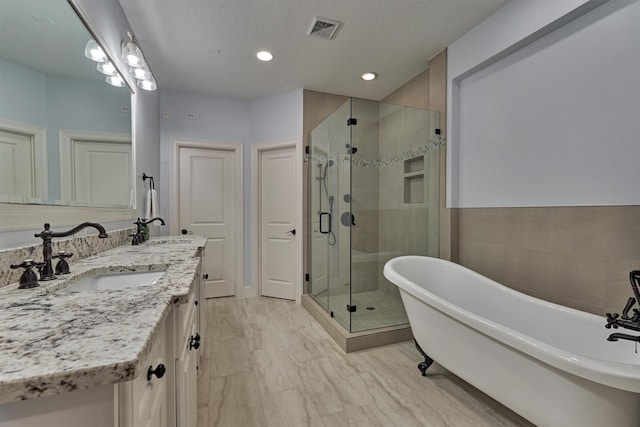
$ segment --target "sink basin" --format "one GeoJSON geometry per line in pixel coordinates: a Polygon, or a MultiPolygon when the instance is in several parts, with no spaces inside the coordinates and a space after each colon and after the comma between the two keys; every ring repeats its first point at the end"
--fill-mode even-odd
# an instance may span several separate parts
{"type": "Polygon", "coordinates": [[[70,293],[86,291],[115,290],[153,285],[165,275],[165,270],[155,270],[153,271],[112,272],[92,275],[81,280],[60,290],[59,293],[70,293]]]}

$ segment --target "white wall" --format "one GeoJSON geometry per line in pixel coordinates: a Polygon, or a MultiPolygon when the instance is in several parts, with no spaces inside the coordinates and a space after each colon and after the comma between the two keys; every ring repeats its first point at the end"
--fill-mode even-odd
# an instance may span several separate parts
{"type": "Polygon", "coordinates": [[[447,206],[457,207],[534,206],[636,204],[640,199],[632,183],[640,178],[640,147],[637,143],[640,126],[633,118],[640,114],[640,97],[638,93],[640,78],[640,56],[637,49],[637,41],[640,35],[640,6],[637,1],[623,0],[608,3],[601,1],[526,2],[513,0],[487,20],[448,48],[448,136],[448,156],[447,206]]]}
{"type": "Polygon", "coordinates": [[[251,143],[285,139],[295,137],[302,137],[302,90],[254,100],[248,100],[168,90],[162,90],[160,99],[161,121],[160,181],[155,180],[159,191],[159,202],[161,215],[168,223],[170,214],[170,204],[178,201],[169,200],[170,174],[172,158],[171,138],[183,138],[210,141],[238,142],[243,144],[243,191],[244,211],[243,225],[244,233],[244,287],[251,287],[251,222],[251,182],[251,143]],[[187,112],[191,116],[196,118],[187,118],[187,112]]]}

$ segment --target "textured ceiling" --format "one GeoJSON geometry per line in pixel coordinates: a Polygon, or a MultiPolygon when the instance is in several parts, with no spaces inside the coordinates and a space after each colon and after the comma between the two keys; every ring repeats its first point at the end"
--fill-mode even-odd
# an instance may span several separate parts
{"type": "Polygon", "coordinates": [[[161,89],[171,89],[250,99],[277,94],[302,88],[375,100],[381,99],[425,69],[429,58],[460,37],[505,4],[506,0],[119,0],[161,89]],[[331,41],[307,35],[315,16],[341,21],[343,25],[331,41]],[[276,57],[271,63],[263,63],[256,60],[255,53],[262,49],[271,51],[276,57]],[[363,82],[359,76],[363,71],[376,71],[380,77],[372,82],[363,82]]]}
{"type": "Polygon", "coordinates": [[[52,75],[105,80],[96,70],[96,64],[84,58],[85,43],[92,37],[66,0],[0,0],[0,58],[39,71],[52,75]]]}

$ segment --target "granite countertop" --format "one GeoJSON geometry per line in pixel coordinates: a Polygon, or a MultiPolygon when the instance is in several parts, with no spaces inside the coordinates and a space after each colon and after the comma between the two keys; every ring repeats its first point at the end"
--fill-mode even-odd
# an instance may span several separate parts
{"type": "Polygon", "coordinates": [[[147,243],[136,246],[122,246],[71,264],[71,274],[49,282],[41,282],[40,287],[23,290],[17,289],[17,284],[10,285],[0,290],[0,403],[22,400],[130,380],[148,368],[141,365],[173,304],[185,302],[196,274],[199,261],[198,252],[206,243],[205,238],[198,236],[153,238],[147,243]],[[98,271],[156,270],[166,268],[166,273],[155,285],[108,291],[85,291],[74,293],[55,293],[60,289],[98,271]]]}

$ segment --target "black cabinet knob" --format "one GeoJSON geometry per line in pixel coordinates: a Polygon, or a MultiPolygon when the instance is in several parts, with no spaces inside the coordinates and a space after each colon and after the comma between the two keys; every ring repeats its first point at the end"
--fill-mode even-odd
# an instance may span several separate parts
{"type": "Polygon", "coordinates": [[[181,232],[181,234],[185,235],[188,234],[189,231],[186,229],[182,229],[181,232]]]}
{"type": "Polygon", "coordinates": [[[202,277],[203,277],[204,280],[208,280],[209,276],[208,273],[203,273],[202,277]]]}
{"type": "Polygon", "coordinates": [[[189,350],[195,349],[199,349],[200,345],[200,341],[201,337],[200,336],[197,332],[195,336],[191,336],[189,346],[189,350]]]}
{"type": "Polygon", "coordinates": [[[147,373],[147,381],[151,380],[153,375],[155,374],[158,379],[162,378],[165,374],[166,373],[166,369],[165,365],[161,363],[157,366],[155,370],[154,370],[152,366],[149,366],[147,373]]]}

